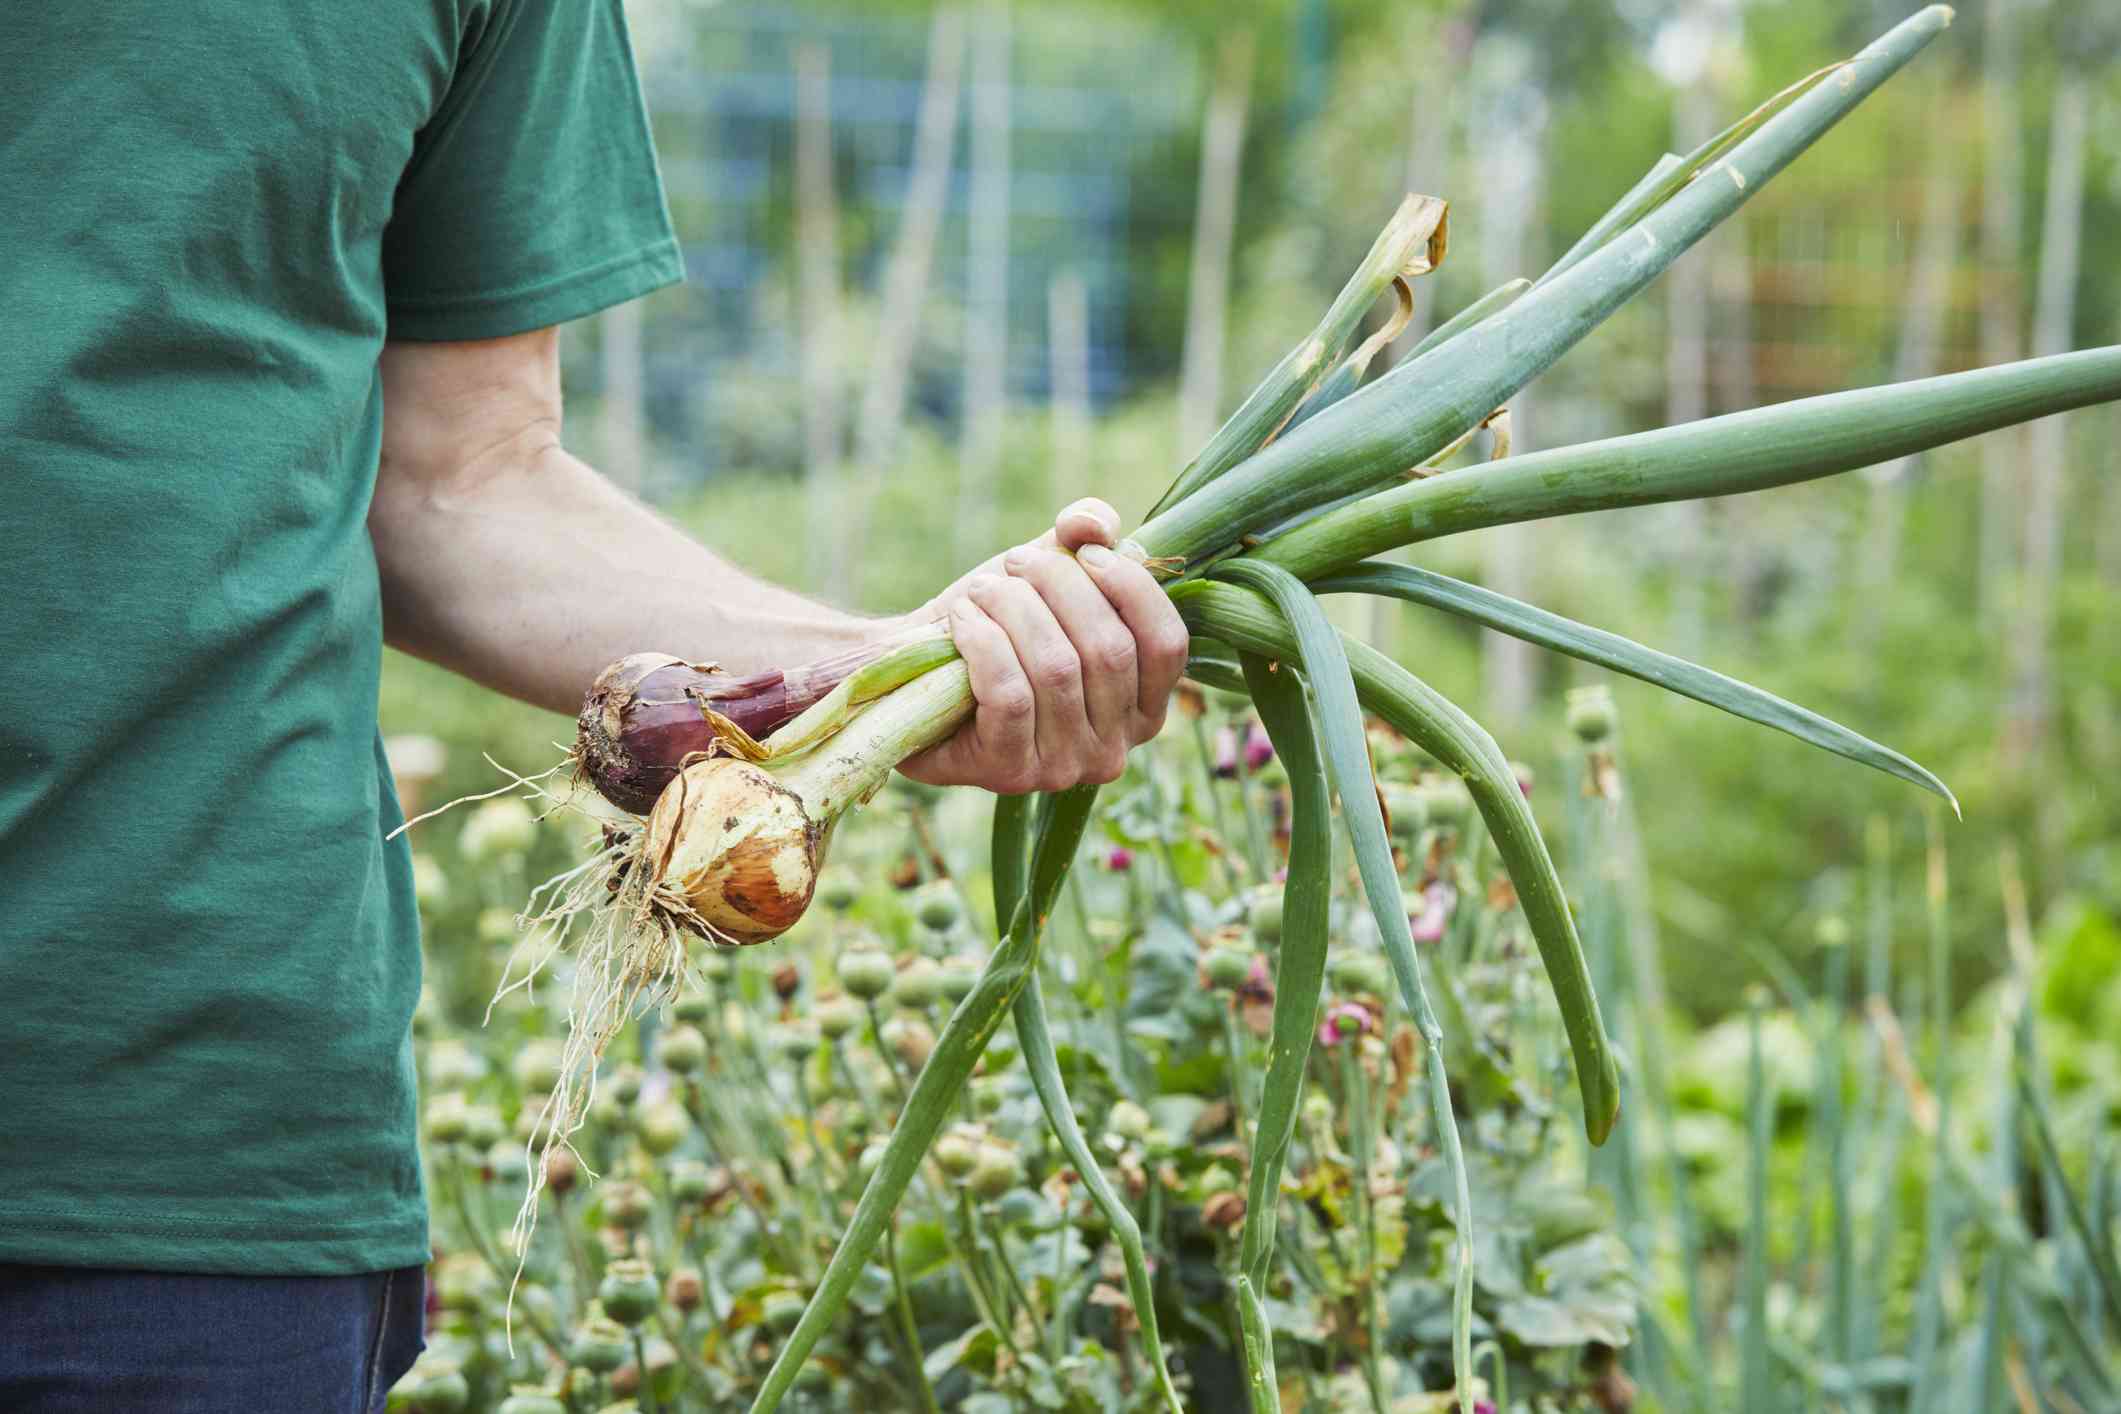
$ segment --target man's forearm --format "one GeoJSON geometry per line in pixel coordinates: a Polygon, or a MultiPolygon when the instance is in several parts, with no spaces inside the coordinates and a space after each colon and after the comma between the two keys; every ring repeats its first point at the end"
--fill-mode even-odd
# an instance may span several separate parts
{"type": "Polygon", "coordinates": [[[490,451],[451,478],[383,476],[370,520],[382,580],[386,641],[522,700],[572,714],[598,670],[630,652],[653,650],[717,662],[737,674],[804,661],[891,631],[896,623],[851,616],[748,576],[647,509],[545,435],[532,433],[490,451]]]}

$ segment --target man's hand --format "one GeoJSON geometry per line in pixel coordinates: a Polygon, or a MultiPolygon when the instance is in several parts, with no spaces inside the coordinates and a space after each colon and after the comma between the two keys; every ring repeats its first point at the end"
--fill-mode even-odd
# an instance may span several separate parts
{"type": "Polygon", "coordinates": [[[1177,610],[1146,568],[1113,550],[1121,522],[1111,506],[1089,498],[1062,510],[1052,531],[983,565],[932,601],[920,617],[945,618],[968,671],[978,711],[952,739],[904,763],[906,775],[934,785],[972,784],[1006,795],[1113,781],[1123,772],[1128,749],[1156,735],[1188,658],[1188,634],[1177,610]]]}

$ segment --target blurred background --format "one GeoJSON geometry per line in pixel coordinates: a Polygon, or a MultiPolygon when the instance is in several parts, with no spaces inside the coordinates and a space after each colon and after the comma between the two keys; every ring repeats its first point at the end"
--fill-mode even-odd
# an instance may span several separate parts
{"type": "MultiPolygon", "coordinates": [[[[1259,376],[1304,335],[1407,189],[1452,201],[1449,258],[1418,286],[1413,338],[1505,278],[1538,274],[1665,150],[1687,151],[1800,75],[1838,59],[1914,7],[1874,0],[1321,0],[922,4],[631,0],[627,8],[689,281],[568,330],[569,440],[577,451],[748,568],[854,607],[903,610],[997,546],[1036,534],[1065,500],[1098,493],[1135,519],[1259,376]]],[[[2121,409],[2086,411],[1837,480],[1727,501],[1509,528],[1422,546],[1421,561],[1757,682],[1908,751],[1955,787],[1967,818],[1946,831],[1955,887],[1952,984],[1964,1000],[2005,966],[2001,883],[2016,860],[2041,944],[2080,960],[2048,1002],[2086,1023],[2121,1013],[2121,528],[2121,409]]],[[[2121,340],[2121,7],[2104,0],[1972,0],[1933,50],[1512,405],[1516,448],[1576,442],[1806,395],[2121,340]]],[[[1919,870],[1928,797],[1688,702],[1618,681],[1672,1002],[1702,1021],[1732,1009],[1763,950],[1815,978],[1814,919],[1858,903],[1867,837],[1919,870]]],[[[1439,617],[1391,609],[1351,623],[1469,708],[1535,770],[1556,756],[1563,691],[1599,674],[1439,617]]],[[[394,655],[385,684],[385,730],[452,744],[442,788],[491,785],[479,747],[514,765],[541,764],[572,727],[394,655]]],[[[1922,900],[1904,889],[1902,939],[1915,966],[1922,900]]],[[[641,645],[711,657],[706,644],[641,645]]]]}

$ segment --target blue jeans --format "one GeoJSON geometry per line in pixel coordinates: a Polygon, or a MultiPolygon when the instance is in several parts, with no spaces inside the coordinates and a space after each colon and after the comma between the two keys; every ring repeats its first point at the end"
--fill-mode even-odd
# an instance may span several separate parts
{"type": "Polygon", "coordinates": [[[0,1410],[18,1414],[372,1414],[424,1345],[424,1271],[417,1267],[366,1275],[313,1277],[210,1276],[0,1264],[0,1410]]]}

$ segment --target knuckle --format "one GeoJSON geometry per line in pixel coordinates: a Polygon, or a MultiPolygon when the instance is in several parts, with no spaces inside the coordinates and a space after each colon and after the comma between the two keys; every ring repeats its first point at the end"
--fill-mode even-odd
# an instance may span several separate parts
{"type": "Polygon", "coordinates": [[[1087,776],[1089,782],[1101,785],[1110,784],[1118,780],[1124,774],[1126,765],[1126,752],[1116,749],[1100,753],[1087,776]]]}
{"type": "Polygon", "coordinates": [[[1019,762],[1014,762],[1002,769],[996,781],[1000,793],[1014,795],[1025,794],[1040,788],[1038,773],[1028,766],[1019,762]]]}
{"type": "Polygon", "coordinates": [[[1081,661],[1072,650],[1057,648],[1038,655],[1031,672],[1037,686],[1050,692],[1061,692],[1080,685],[1081,661]]]}
{"type": "Polygon", "coordinates": [[[1133,670],[1137,664],[1138,650],[1133,636],[1118,627],[1091,634],[1089,642],[1084,645],[1090,665],[1100,672],[1110,674],[1124,674],[1133,670]]]}
{"type": "Polygon", "coordinates": [[[980,706],[1008,723],[1018,723],[1031,719],[1035,706],[1035,698],[1031,686],[1021,673],[1013,673],[993,687],[980,706]]]}

